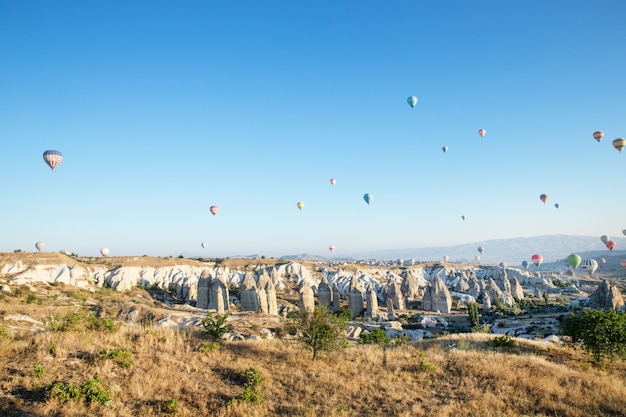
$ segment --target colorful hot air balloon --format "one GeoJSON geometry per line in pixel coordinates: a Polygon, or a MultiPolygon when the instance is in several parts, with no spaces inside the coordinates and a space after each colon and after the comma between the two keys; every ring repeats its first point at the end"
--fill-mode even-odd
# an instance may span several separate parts
{"type": "Polygon", "coordinates": [[[543,260],[543,256],[539,254],[535,254],[531,256],[531,261],[538,267],[542,264],[543,260]]]}
{"type": "Polygon", "coordinates": [[[477,249],[480,254],[482,254],[484,250],[484,247],[480,246],[477,248],[477,249]]]}
{"type": "Polygon", "coordinates": [[[613,251],[616,246],[616,242],[610,240],[606,242],[605,245],[609,250],[609,251],[613,251]]]}
{"type": "Polygon", "coordinates": [[[622,260],[620,263],[622,267],[626,268],[626,260],[622,260]]]}
{"type": "Polygon", "coordinates": [[[461,216],[462,220],[465,220],[467,218],[465,217],[467,216],[463,215],[461,216]]]}
{"type": "Polygon", "coordinates": [[[604,132],[602,131],[597,131],[593,133],[593,138],[598,142],[602,141],[601,140],[604,136],[604,132]]]}
{"type": "Polygon", "coordinates": [[[618,138],[614,140],[613,140],[612,144],[616,150],[617,149],[621,154],[622,149],[626,146],[626,139],[622,138],[618,138]]]}
{"type": "Polygon", "coordinates": [[[548,199],[549,198],[547,194],[541,194],[539,198],[540,198],[541,201],[545,204],[548,199]]]}
{"type": "Polygon", "coordinates": [[[335,178],[331,178],[330,181],[331,186],[334,186],[336,184],[336,180],[335,178]]]}
{"type": "Polygon", "coordinates": [[[363,198],[367,204],[370,204],[373,200],[373,195],[369,193],[366,193],[363,197],[363,198]]]}
{"type": "Polygon", "coordinates": [[[100,252],[103,257],[107,257],[109,254],[109,249],[105,247],[101,248],[100,252]]]}
{"type": "Polygon", "coordinates": [[[418,100],[419,99],[415,96],[411,96],[407,98],[407,102],[413,109],[416,104],[417,104],[418,100]]]}
{"type": "Polygon", "coordinates": [[[610,237],[606,235],[602,235],[600,238],[602,242],[606,244],[610,239],[610,237]]]}
{"type": "Polygon", "coordinates": [[[524,269],[527,269],[529,264],[528,262],[524,260],[521,264],[524,269]]]}
{"type": "Polygon", "coordinates": [[[43,158],[44,160],[51,169],[52,170],[63,161],[63,156],[61,152],[54,150],[46,150],[43,154],[43,158]]]}
{"type": "Polygon", "coordinates": [[[484,137],[486,134],[486,129],[482,128],[478,130],[478,135],[479,133],[480,137],[484,137]]]}
{"type": "Polygon", "coordinates": [[[586,271],[589,275],[591,275],[596,271],[598,267],[598,263],[596,260],[592,259],[584,259],[581,264],[581,268],[586,271]]]}
{"type": "Polygon", "coordinates": [[[446,152],[447,154],[448,148],[447,146],[443,146],[442,149],[442,150],[445,154],[446,152]]]}
{"type": "Polygon", "coordinates": [[[39,252],[40,252],[44,249],[45,245],[45,243],[40,241],[38,242],[36,242],[35,246],[38,251],[39,252]]]}
{"type": "Polygon", "coordinates": [[[202,248],[206,248],[207,245],[206,242],[202,242],[201,245],[202,248]]]}
{"type": "Polygon", "coordinates": [[[480,260],[480,256],[479,255],[475,255],[477,256],[474,256],[474,261],[477,262],[480,260]]]}
{"type": "Polygon", "coordinates": [[[559,207],[559,203],[555,203],[554,206],[557,210],[559,207]]]}
{"type": "Polygon", "coordinates": [[[219,211],[219,207],[215,205],[212,205],[210,208],[210,212],[214,215],[216,215],[219,211]]]}
{"type": "Polygon", "coordinates": [[[335,249],[335,246],[334,245],[330,245],[329,248],[328,248],[331,253],[333,253],[335,249]]]}
{"type": "Polygon", "coordinates": [[[303,206],[304,208],[304,203],[302,202],[298,202],[297,205],[298,209],[301,210],[302,210],[303,206]]]}
{"type": "Polygon", "coordinates": [[[568,264],[573,268],[571,269],[576,269],[580,264],[582,260],[582,259],[579,255],[575,254],[570,254],[567,258],[567,260],[568,264]]]}

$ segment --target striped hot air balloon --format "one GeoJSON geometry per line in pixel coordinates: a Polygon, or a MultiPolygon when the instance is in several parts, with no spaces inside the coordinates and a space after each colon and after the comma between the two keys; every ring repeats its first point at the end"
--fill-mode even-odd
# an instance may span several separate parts
{"type": "Polygon", "coordinates": [[[602,131],[597,131],[593,133],[593,138],[598,142],[600,142],[604,136],[604,132],[602,131]]]}
{"type": "Polygon", "coordinates": [[[484,137],[486,134],[486,129],[482,128],[478,130],[478,133],[480,137],[484,137]]]}
{"type": "Polygon", "coordinates": [[[63,161],[63,157],[62,153],[56,150],[46,150],[43,154],[43,158],[46,163],[51,169],[52,170],[63,161]]]}
{"type": "Polygon", "coordinates": [[[626,139],[622,138],[618,138],[614,140],[613,140],[612,144],[616,150],[617,149],[621,154],[622,149],[626,146],[626,139]]]}
{"type": "Polygon", "coordinates": [[[597,270],[598,266],[598,262],[594,259],[584,259],[581,263],[581,268],[586,271],[589,275],[591,275],[597,270]]]}
{"type": "Polygon", "coordinates": [[[415,96],[411,96],[407,98],[407,103],[412,107],[410,108],[414,108],[418,101],[418,98],[415,96]]]}
{"type": "Polygon", "coordinates": [[[538,268],[543,262],[543,256],[539,254],[536,254],[531,256],[531,260],[538,268]]]}

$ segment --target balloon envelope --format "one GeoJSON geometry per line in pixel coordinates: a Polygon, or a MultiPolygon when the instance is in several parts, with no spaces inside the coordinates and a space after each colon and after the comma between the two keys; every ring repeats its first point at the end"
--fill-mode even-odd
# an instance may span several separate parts
{"type": "Polygon", "coordinates": [[[215,205],[214,205],[210,207],[210,212],[214,215],[216,215],[219,211],[219,207],[215,205]]]}
{"type": "Polygon", "coordinates": [[[602,242],[606,244],[610,239],[610,237],[606,235],[602,235],[600,238],[602,242]]]}
{"type": "Polygon", "coordinates": [[[567,258],[567,260],[568,264],[573,268],[571,269],[576,269],[580,264],[582,260],[582,259],[579,255],[575,254],[570,254],[567,258]]]}
{"type": "Polygon", "coordinates": [[[366,193],[363,197],[364,201],[368,204],[370,204],[371,201],[373,201],[373,195],[369,193],[366,193]]]}
{"type": "Polygon", "coordinates": [[[419,99],[415,96],[411,96],[407,98],[407,102],[411,107],[412,108],[417,104],[418,100],[419,99]]]}
{"type": "Polygon", "coordinates": [[[41,242],[36,242],[35,246],[38,251],[40,252],[44,249],[45,245],[45,243],[40,241],[41,242]]]}
{"type": "Polygon", "coordinates": [[[618,139],[613,140],[612,144],[616,150],[617,149],[620,153],[622,150],[626,145],[626,139],[622,138],[616,138],[618,139]]]}
{"type": "Polygon", "coordinates": [[[445,255],[444,257],[443,255],[443,259],[442,257],[444,263],[447,263],[449,260],[449,256],[445,255]]]}
{"type": "Polygon", "coordinates": [[[522,261],[522,264],[521,264],[524,269],[527,269],[529,264],[527,261],[522,261]]]}
{"type": "Polygon", "coordinates": [[[63,158],[63,157],[62,153],[56,150],[46,150],[43,154],[43,158],[46,163],[53,171],[56,166],[62,162],[63,158]]]}
{"type": "Polygon", "coordinates": [[[622,232],[626,237],[626,229],[623,229],[622,232]]]}
{"type": "Polygon", "coordinates": [[[480,245],[477,249],[480,254],[482,254],[484,250],[485,249],[481,246],[480,245]]]}
{"type": "Polygon", "coordinates": [[[474,261],[477,262],[480,260],[480,256],[478,255],[477,254],[474,258],[474,261]]]}
{"type": "Polygon", "coordinates": [[[486,133],[486,129],[482,128],[478,130],[478,135],[479,133],[480,137],[484,137],[486,133]]]}
{"type": "Polygon", "coordinates": [[[610,251],[612,251],[614,250],[616,246],[616,242],[610,240],[606,242],[605,245],[610,251]]]}
{"type": "Polygon", "coordinates": [[[304,208],[304,203],[302,202],[298,202],[297,205],[298,209],[302,210],[303,206],[304,208]]]}
{"type": "Polygon", "coordinates": [[[549,198],[547,194],[541,194],[540,197],[539,197],[541,201],[545,204],[545,203],[548,199],[549,198]]]}
{"type": "Polygon", "coordinates": [[[559,207],[559,203],[555,203],[554,205],[557,210],[559,207]]]}
{"type": "Polygon", "coordinates": [[[593,133],[593,137],[596,141],[600,142],[601,140],[604,136],[604,132],[602,131],[597,131],[593,133]]]}
{"type": "Polygon", "coordinates": [[[443,146],[442,149],[442,150],[445,154],[446,152],[447,154],[448,148],[447,146],[443,146]]]}
{"type": "Polygon", "coordinates": [[[626,268],[626,260],[622,260],[620,263],[622,267],[626,268]]]}
{"type": "Polygon", "coordinates": [[[103,257],[105,257],[109,255],[109,249],[105,247],[103,248],[101,248],[100,252],[103,257]]]}
{"type": "Polygon", "coordinates": [[[606,264],[606,259],[604,258],[600,258],[599,261],[600,263],[605,264],[606,264]]]}
{"type": "Polygon", "coordinates": [[[330,182],[331,186],[334,186],[336,183],[336,179],[332,178],[331,177],[330,182]]]}
{"type": "Polygon", "coordinates": [[[467,216],[463,215],[461,216],[462,220],[465,220],[467,218],[465,217],[467,216]]]}
{"type": "Polygon", "coordinates": [[[206,242],[202,242],[201,245],[202,248],[206,248],[207,245],[206,242]]]}
{"type": "Polygon", "coordinates": [[[536,254],[531,256],[531,261],[538,267],[540,266],[543,261],[543,256],[539,254],[536,254]]]}
{"type": "Polygon", "coordinates": [[[330,245],[329,248],[328,248],[331,253],[334,252],[335,248],[335,247],[334,245],[330,245]]]}
{"type": "Polygon", "coordinates": [[[589,275],[593,274],[597,269],[598,267],[598,263],[596,260],[592,259],[586,259],[581,262],[581,268],[585,270],[589,275]]]}

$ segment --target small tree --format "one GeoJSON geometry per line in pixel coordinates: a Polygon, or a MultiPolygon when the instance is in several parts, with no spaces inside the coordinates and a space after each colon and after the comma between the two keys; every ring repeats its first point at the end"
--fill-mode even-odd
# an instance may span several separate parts
{"type": "Polygon", "coordinates": [[[585,350],[592,354],[596,364],[601,365],[607,356],[612,360],[618,357],[626,360],[626,312],[622,312],[618,313],[613,310],[605,311],[601,309],[595,310],[588,310],[577,316],[573,314],[564,322],[561,333],[571,337],[574,343],[581,343],[585,350]]]}
{"type": "Polygon", "coordinates": [[[476,302],[470,302],[468,305],[468,314],[470,322],[470,325],[473,332],[477,332],[479,330],[480,326],[480,321],[478,305],[476,302]]]}
{"type": "Polygon", "coordinates": [[[283,327],[280,333],[284,338],[290,336],[294,338],[302,344],[304,348],[312,352],[313,360],[317,359],[320,353],[333,351],[344,345],[345,339],[343,334],[346,328],[346,322],[332,314],[325,306],[316,306],[313,313],[309,314],[293,319],[283,327]]]}
{"type": "Polygon", "coordinates": [[[232,324],[225,324],[229,314],[220,315],[209,312],[206,318],[202,320],[202,325],[206,334],[207,334],[214,339],[219,339],[225,334],[232,331],[232,324]]]}
{"type": "Polygon", "coordinates": [[[545,303],[545,307],[548,307],[549,297],[549,296],[548,292],[544,291],[542,295],[543,298],[545,303]]]}

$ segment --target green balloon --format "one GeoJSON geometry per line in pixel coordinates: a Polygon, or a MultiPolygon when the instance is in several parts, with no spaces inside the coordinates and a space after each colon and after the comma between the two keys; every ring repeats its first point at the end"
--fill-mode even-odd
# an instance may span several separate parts
{"type": "Polygon", "coordinates": [[[581,256],[580,256],[576,254],[570,254],[567,258],[567,260],[572,269],[576,269],[580,264],[582,260],[581,256]]]}

